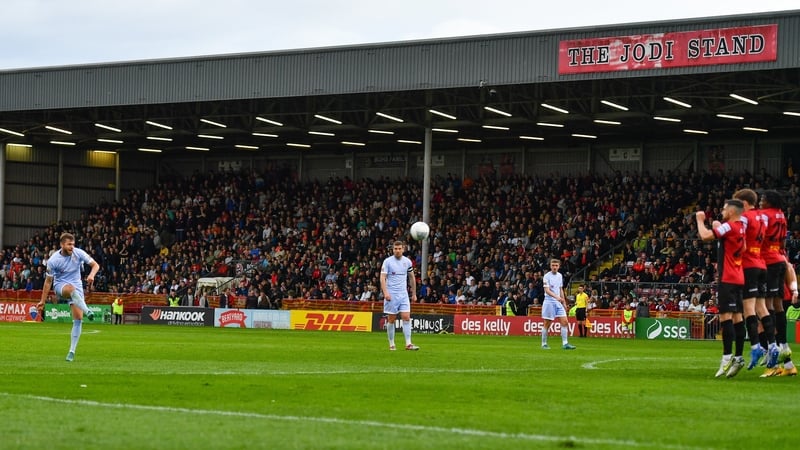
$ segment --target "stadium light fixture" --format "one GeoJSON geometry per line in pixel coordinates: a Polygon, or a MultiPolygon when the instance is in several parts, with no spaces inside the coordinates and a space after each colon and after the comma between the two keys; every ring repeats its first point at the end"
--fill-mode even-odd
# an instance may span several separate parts
{"type": "Polygon", "coordinates": [[[512,114],[489,106],[485,106],[484,109],[487,111],[506,117],[512,117],[512,114]]]}
{"type": "Polygon", "coordinates": [[[593,120],[593,122],[598,124],[615,125],[621,125],[621,122],[619,121],[615,121],[600,119],[597,119],[593,120]]]}
{"type": "Polygon", "coordinates": [[[681,122],[681,119],[667,117],[659,116],[654,116],[653,119],[656,120],[670,122],[678,123],[681,122]]]}
{"type": "Polygon", "coordinates": [[[800,112],[788,111],[784,111],[783,113],[784,115],[795,116],[800,117],[800,112]]]}
{"type": "Polygon", "coordinates": [[[125,142],[124,141],[116,139],[98,138],[97,141],[99,142],[117,144],[122,144],[125,142]]]}
{"type": "Polygon", "coordinates": [[[254,136],[267,137],[271,138],[275,138],[280,137],[276,134],[275,134],[254,132],[251,134],[254,136]]]}
{"type": "Polygon", "coordinates": [[[188,146],[184,147],[188,150],[199,151],[210,151],[210,149],[205,147],[188,146]]]}
{"type": "Polygon", "coordinates": [[[308,134],[322,136],[335,136],[335,134],[331,132],[312,131],[309,131],[308,134]]]}
{"type": "Polygon", "coordinates": [[[403,119],[384,113],[380,112],[376,112],[376,115],[385,118],[396,122],[403,123],[404,121],[403,119]]]}
{"type": "Polygon", "coordinates": [[[311,148],[311,145],[307,144],[297,143],[287,142],[286,145],[290,147],[301,148],[311,148]]]}
{"type": "Polygon", "coordinates": [[[458,130],[453,129],[439,128],[432,128],[432,131],[436,132],[449,133],[458,133],[458,130]]]}
{"type": "Polygon", "coordinates": [[[541,103],[541,106],[548,109],[564,114],[569,114],[569,111],[565,109],[545,103],[541,103]]]}
{"type": "Polygon", "coordinates": [[[537,122],[536,125],[545,127],[562,128],[565,126],[563,124],[559,124],[546,122],[537,122]]]}
{"type": "Polygon", "coordinates": [[[768,132],[768,129],[761,128],[755,127],[743,127],[743,130],[750,131],[761,132],[765,133],[768,132]]]}
{"type": "Polygon", "coordinates": [[[462,142],[477,143],[481,143],[482,141],[481,139],[469,138],[457,138],[457,140],[462,142]]]}
{"type": "Polygon", "coordinates": [[[28,148],[32,148],[33,146],[32,144],[14,143],[9,143],[6,145],[13,146],[28,148]]]}
{"type": "Polygon", "coordinates": [[[744,120],[744,117],[735,115],[725,114],[719,113],[721,114],[716,114],[717,117],[729,119],[738,120],[744,120]]]}
{"type": "Polygon", "coordinates": [[[225,138],[222,136],[202,134],[200,134],[196,135],[201,138],[222,140],[225,138]]]}
{"type": "Polygon", "coordinates": [[[691,129],[684,129],[683,131],[686,133],[692,134],[696,134],[705,135],[709,134],[708,131],[691,129]]]}
{"type": "Polygon", "coordinates": [[[362,147],[366,146],[366,144],[362,142],[346,141],[341,141],[341,144],[351,146],[355,146],[362,147]]]}
{"type": "Polygon", "coordinates": [[[149,125],[157,127],[168,130],[172,130],[173,128],[170,126],[166,125],[156,122],[148,120],[145,123],[149,125]]]}
{"type": "Polygon", "coordinates": [[[730,93],[729,96],[740,101],[754,105],[758,105],[758,101],[733,93],[730,93]]]}
{"type": "Polygon", "coordinates": [[[99,123],[95,123],[94,125],[99,128],[119,133],[123,131],[122,130],[118,128],[103,124],[99,123]]]}
{"type": "Polygon", "coordinates": [[[276,126],[280,126],[278,127],[284,126],[284,124],[280,122],[273,120],[257,116],[254,118],[259,121],[267,123],[276,126]]]}
{"type": "Polygon", "coordinates": [[[682,101],[669,97],[665,97],[662,98],[666,101],[685,108],[692,108],[692,105],[682,101]]]}
{"type": "Polygon", "coordinates": [[[162,151],[161,149],[147,148],[139,148],[136,150],[144,152],[157,153],[161,153],[162,151]]]}
{"type": "Polygon", "coordinates": [[[597,135],[583,134],[578,133],[574,133],[570,136],[581,138],[592,139],[597,139],[597,135]]]}
{"type": "Polygon", "coordinates": [[[102,150],[94,150],[91,152],[95,153],[104,154],[115,154],[118,153],[114,151],[102,150]]]}
{"type": "Polygon", "coordinates": [[[202,118],[199,120],[204,123],[222,128],[227,128],[227,125],[217,122],[208,119],[202,118]]]}
{"type": "Polygon", "coordinates": [[[482,128],[496,130],[507,131],[511,128],[503,126],[486,125],[482,125],[482,128]]]}
{"type": "Polygon", "coordinates": [[[235,148],[250,150],[257,150],[260,148],[257,146],[241,144],[237,144],[236,143],[235,148]]]}
{"type": "Polygon", "coordinates": [[[343,124],[342,123],[341,121],[319,114],[315,114],[314,117],[323,120],[339,125],[343,124]]]}
{"type": "Polygon", "coordinates": [[[55,145],[70,146],[75,146],[76,144],[75,142],[61,141],[55,140],[51,140],[50,143],[55,145]]]}
{"type": "Polygon", "coordinates": [[[392,131],[383,130],[369,129],[368,132],[371,133],[378,134],[393,135],[396,134],[392,131]]]}
{"type": "Polygon", "coordinates": [[[544,139],[543,137],[533,136],[524,135],[520,135],[519,138],[525,140],[544,141],[544,139]]]}
{"type": "Polygon", "coordinates": [[[172,142],[174,140],[173,139],[168,137],[150,136],[145,137],[149,140],[164,141],[168,142],[172,142]]]}
{"type": "Polygon", "coordinates": [[[628,111],[629,109],[628,107],[606,100],[601,100],[601,103],[616,109],[624,111],[628,111]]]}
{"type": "Polygon", "coordinates": [[[429,109],[429,112],[436,115],[452,120],[457,120],[457,117],[434,109],[429,109]]]}
{"type": "Polygon", "coordinates": [[[411,140],[402,139],[398,139],[397,142],[399,143],[408,144],[412,144],[421,145],[422,143],[421,141],[411,140]]]}
{"type": "Polygon", "coordinates": [[[45,128],[52,131],[58,132],[64,134],[71,135],[72,133],[71,131],[53,126],[47,125],[46,124],[45,128]]]}
{"type": "Polygon", "coordinates": [[[4,128],[0,128],[0,132],[2,132],[16,136],[20,137],[24,137],[25,135],[22,133],[21,133],[4,128]]]}

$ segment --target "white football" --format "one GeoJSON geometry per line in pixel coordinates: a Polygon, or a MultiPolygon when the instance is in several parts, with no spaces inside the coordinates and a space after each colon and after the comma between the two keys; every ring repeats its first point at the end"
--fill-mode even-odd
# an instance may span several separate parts
{"type": "Polygon", "coordinates": [[[430,231],[429,225],[422,221],[418,221],[413,224],[410,228],[410,235],[414,240],[419,241],[427,239],[429,235],[430,231]]]}

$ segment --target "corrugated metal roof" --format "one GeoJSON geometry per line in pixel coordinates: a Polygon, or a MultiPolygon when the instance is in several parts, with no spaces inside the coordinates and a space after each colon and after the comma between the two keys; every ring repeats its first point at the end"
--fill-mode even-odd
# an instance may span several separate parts
{"type": "Polygon", "coordinates": [[[783,12],[544,31],[300,50],[30,69],[0,72],[0,111],[6,111],[228,100],[234,99],[275,98],[372,92],[389,92],[478,86],[482,79],[494,85],[530,84],[547,82],[726,72],[794,68],[800,67],[800,11],[783,12]],[[558,75],[558,43],[562,40],[720,28],[773,23],[778,25],[778,58],[774,62],[566,75],[558,75]]]}

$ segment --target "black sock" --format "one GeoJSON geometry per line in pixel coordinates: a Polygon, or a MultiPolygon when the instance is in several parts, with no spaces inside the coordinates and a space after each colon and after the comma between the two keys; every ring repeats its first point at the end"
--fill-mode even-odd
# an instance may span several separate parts
{"type": "Polygon", "coordinates": [[[747,331],[749,335],[751,347],[753,345],[759,344],[758,319],[756,315],[751,315],[745,319],[747,331]]]}
{"type": "Polygon", "coordinates": [[[768,344],[775,341],[776,332],[775,319],[774,311],[770,311],[770,314],[765,316],[761,320],[762,326],[764,330],[765,338],[767,345],[764,345],[764,348],[768,348],[768,344]]]}
{"type": "Polygon", "coordinates": [[[775,322],[776,340],[778,344],[783,344],[787,342],[787,321],[785,311],[781,311],[779,312],[775,312],[774,318],[775,322]]]}
{"type": "Polygon", "coordinates": [[[734,324],[735,338],[735,356],[742,356],[744,347],[745,337],[745,324],[742,320],[734,324]]]}
{"type": "Polygon", "coordinates": [[[728,319],[721,322],[722,335],[723,345],[723,355],[728,355],[732,353],[733,342],[735,338],[735,332],[732,319],[728,319]]]}

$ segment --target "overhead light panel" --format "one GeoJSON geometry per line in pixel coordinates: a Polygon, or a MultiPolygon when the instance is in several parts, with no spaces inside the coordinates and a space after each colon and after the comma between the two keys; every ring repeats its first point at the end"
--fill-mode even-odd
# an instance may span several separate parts
{"type": "Polygon", "coordinates": [[[111,131],[119,133],[123,131],[122,130],[118,128],[107,125],[102,124],[98,123],[93,124],[97,127],[111,131]]]}
{"type": "Polygon", "coordinates": [[[602,119],[597,119],[593,120],[594,123],[610,125],[621,125],[621,122],[617,121],[606,120],[602,119]]]}
{"type": "Polygon", "coordinates": [[[279,137],[278,135],[274,134],[265,133],[253,132],[252,135],[255,136],[266,137],[275,138],[279,137]]]}
{"type": "Polygon", "coordinates": [[[692,108],[692,105],[682,101],[669,97],[663,97],[664,100],[671,103],[687,108],[692,108]]]}
{"type": "Polygon", "coordinates": [[[477,143],[481,143],[482,141],[481,139],[467,138],[457,138],[457,140],[462,142],[477,143]]]}
{"type": "Polygon", "coordinates": [[[761,132],[765,133],[768,132],[768,129],[753,127],[743,127],[743,130],[750,131],[761,132]]]}
{"type": "Polygon", "coordinates": [[[411,140],[402,139],[398,139],[397,142],[399,143],[408,144],[412,144],[421,145],[422,143],[421,141],[411,140]]]}
{"type": "Polygon", "coordinates": [[[163,151],[159,149],[149,148],[139,148],[136,150],[144,152],[156,153],[160,153],[163,151]]]}
{"type": "Polygon", "coordinates": [[[163,141],[170,142],[174,140],[171,138],[166,137],[150,136],[145,137],[149,140],[163,141]]]}
{"type": "Polygon", "coordinates": [[[565,126],[562,124],[551,123],[545,122],[537,122],[536,125],[545,127],[562,128],[565,126]]]}
{"type": "Polygon", "coordinates": [[[121,144],[125,141],[114,139],[98,138],[97,141],[100,142],[106,143],[121,144]]]}
{"type": "Polygon", "coordinates": [[[489,106],[485,106],[484,109],[487,111],[506,117],[512,117],[512,114],[489,106]]]}
{"type": "Polygon", "coordinates": [[[656,120],[669,122],[673,122],[677,123],[681,122],[681,119],[667,117],[659,116],[654,116],[653,119],[656,120]]]}
{"type": "Polygon", "coordinates": [[[385,118],[396,122],[403,123],[404,121],[403,119],[384,113],[380,112],[376,112],[376,115],[385,118]]]}
{"type": "Polygon", "coordinates": [[[156,122],[148,120],[145,123],[152,126],[158,127],[164,129],[171,130],[174,129],[170,126],[166,125],[156,122]]]}
{"type": "Polygon", "coordinates": [[[225,138],[222,136],[202,134],[200,134],[196,135],[201,138],[222,140],[225,138]]]}
{"type": "Polygon", "coordinates": [[[709,134],[708,131],[691,129],[684,129],[683,131],[686,133],[692,134],[696,134],[705,135],[709,134]]]}
{"type": "Polygon", "coordinates": [[[272,125],[279,126],[284,126],[284,124],[280,122],[273,120],[257,116],[256,115],[255,119],[272,125]]]}
{"type": "Polygon", "coordinates": [[[629,109],[628,107],[606,100],[601,100],[601,103],[610,107],[620,110],[624,111],[628,111],[629,109]]]}
{"type": "Polygon", "coordinates": [[[582,134],[578,133],[574,133],[570,136],[581,138],[592,139],[596,139],[597,137],[596,135],[582,134]]]}
{"type": "Polygon", "coordinates": [[[50,143],[56,145],[70,146],[74,146],[77,144],[74,142],[61,141],[55,140],[51,140],[50,143]]]}
{"type": "Polygon", "coordinates": [[[16,136],[20,137],[24,137],[24,135],[25,134],[14,131],[3,128],[0,128],[0,132],[2,132],[16,136]]]}
{"type": "Polygon", "coordinates": [[[188,150],[199,151],[210,151],[210,149],[205,147],[188,146],[184,147],[188,150]]]}
{"type": "Polygon", "coordinates": [[[541,106],[548,109],[565,114],[569,114],[569,111],[565,109],[545,103],[541,103],[541,106]]]}
{"type": "Polygon", "coordinates": [[[734,93],[730,93],[729,96],[740,101],[754,105],[758,105],[757,101],[734,93]]]}
{"type": "MultiPolygon", "coordinates": [[[[784,115],[795,116],[800,117],[800,112],[788,111],[784,111],[783,113],[784,115]]],[[[5,130],[0,129],[0,130],[5,131],[5,130]]]]}
{"type": "Polygon", "coordinates": [[[13,146],[28,148],[30,148],[34,147],[30,144],[16,143],[9,143],[6,145],[13,146]]]}
{"type": "Polygon", "coordinates": [[[529,140],[542,141],[545,139],[542,137],[522,135],[518,138],[525,140],[529,140]]]}
{"type": "Polygon", "coordinates": [[[319,114],[315,114],[314,117],[323,120],[339,125],[343,124],[342,123],[341,121],[319,114]]]}
{"type": "Polygon", "coordinates": [[[301,148],[310,148],[311,146],[312,145],[299,143],[293,143],[289,142],[285,144],[290,147],[301,148]]]}
{"type": "Polygon", "coordinates": [[[716,114],[717,117],[729,119],[740,120],[744,120],[744,117],[735,115],[725,114],[719,113],[721,114],[716,114]]]}
{"type": "Polygon", "coordinates": [[[361,142],[347,141],[341,141],[341,144],[351,146],[357,146],[362,147],[366,146],[366,144],[361,142]]]}
{"type": "Polygon", "coordinates": [[[115,154],[118,153],[114,151],[100,150],[94,150],[91,152],[95,153],[106,154],[115,154]]]}
{"type": "Polygon", "coordinates": [[[222,128],[227,128],[227,125],[217,122],[208,119],[202,118],[201,117],[200,122],[215,126],[222,128]]]}
{"type": "Polygon", "coordinates": [[[434,109],[429,109],[429,113],[446,118],[452,120],[457,120],[457,117],[434,109]]]}
{"type": "Polygon", "coordinates": [[[310,131],[307,133],[312,135],[327,136],[335,136],[335,134],[331,132],[312,131],[310,131]]]}
{"type": "Polygon", "coordinates": [[[258,146],[239,144],[238,144],[234,147],[241,149],[254,150],[258,150],[259,148],[258,146]]]}
{"type": "Polygon", "coordinates": [[[458,133],[458,130],[453,129],[437,128],[432,128],[432,131],[436,132],[449,133],[458,133]]]}
{"type": "Polygon", "coordinates": [[[71,131],[60,128],[54,126],[46,125],[45,128],[50,130],[64,134],[71,135],[72,133],[71,131]]]}
{"type": "Polygon", "coordinates": [[[487,125],[483,125],[482,128],[488,129],[499,130],[507,131],[511,128],[502,126],[487,125]]]}
{"type": "Polygon", "coordinates": [[[379,134],[392,135],[396,134],[392,131],[382,130],[369,129],[368,132],[370,133],[379,134]]]}

